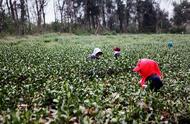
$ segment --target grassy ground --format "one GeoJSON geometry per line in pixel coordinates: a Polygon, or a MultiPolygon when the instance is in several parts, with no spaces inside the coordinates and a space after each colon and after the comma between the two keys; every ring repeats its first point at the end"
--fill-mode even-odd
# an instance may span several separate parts
{"type": "Polygon", "coordinates": [[[169,34],[151,35],[142,34],[136,35],[131,35],[83,36],[78,36],[66,34],[44,34],[46,35],[18,37],[7,37],[0,40],[0,106],[0,122],[5,123],[44,123],[48,122],[61,123],[114,123],[122,123],[126,122],[131,123],[167,123],[186,122],[190,123],[190,63],[190,35],[173,35],[169,34]],[[159,64],[164,77],[164,87],[157,93],[150,91],[149,89],[143,90],[139,87],[138,82],[140,78],[136,73],[132,72],[139,58],[148,58],[156,60],[159,64]],[[89,61],[87,57],[95,47],[101,48],[104,54],[101,60],[95,61],[89,61]],[[122,57],[117,60],[114,59],[112,49],[115,45],[122,48],[122,57]],[[168,40],[173,40],[175,46],[171,49],[166,48],[168,40]]]}

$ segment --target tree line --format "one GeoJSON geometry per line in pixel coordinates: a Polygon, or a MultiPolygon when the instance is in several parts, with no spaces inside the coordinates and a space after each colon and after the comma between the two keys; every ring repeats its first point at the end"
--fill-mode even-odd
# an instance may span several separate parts
{"type": "Polygon", "coordinates": [[[45,10],[48,6],[49,0],[0,0],[0,33],[5,33],[22,35],[27,34],[48,32],[67,32],[79,34],[82,33],[90,33],[99,34],[108,32],[117,33],[165,33],[169,32],[174,33],[178,33],[185,32],[186,25],[190,23],[190,2],[184,0],[179,3],[173,3],[174,7],[174,14],[173,18],[169,19],[168,17],[168,13],[160,8],[159,3],[154,0],[54,0],[54,13],[55,17],[54,21],[50,24],[46,24],[46,14],[45,10]]]}

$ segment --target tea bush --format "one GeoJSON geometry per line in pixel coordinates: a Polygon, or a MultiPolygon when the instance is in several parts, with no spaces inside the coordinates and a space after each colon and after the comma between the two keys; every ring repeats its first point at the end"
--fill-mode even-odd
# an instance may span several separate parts
{"type": "Polygon", "coordinates": [[[1,123],[45,123],[49,122],[54,123],[95,123],[99,124],[122,123],[181,123],[190,121],[190,70],[190,35],[172,35],[168,34],[154,35],[149,35],[141,34],[139,35],[120,35],[98,36],[53,35],[50,37],[45,36],[31,37],[23,39],[1,39],[0,46],[0,120],[1,123]],[[136,66],[136,62],[141,58],[148,58],[156,60],[158,62],[164,77],[164,87],[158,92],[153,92],[148,89],[143,90],[139,87],[138,82],[140,77],[131,70],[136,66]],[[102,59],[95,61],[88,60],[87,57],[95,47],[101,48],[103,52],[102,59]],[[122,51],[122,56],[117,61],[113,58],[112,48],[116,46],[121,47],[122,51]],[[172,38],[174,42],[174,47],[170,49],[167,48],[167,41],[172,38]]]}

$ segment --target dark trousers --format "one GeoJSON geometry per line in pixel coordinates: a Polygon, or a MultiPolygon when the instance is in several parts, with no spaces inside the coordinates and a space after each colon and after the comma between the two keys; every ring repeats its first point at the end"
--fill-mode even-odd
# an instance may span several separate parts
{"type": "Polygon", "coordinates": [[[155,75],[152,75],[148,77],[148,81],[150,82],[149,86],[151,90],[158,91],[163,85],[163,84],[159,76],[155,75]]]}

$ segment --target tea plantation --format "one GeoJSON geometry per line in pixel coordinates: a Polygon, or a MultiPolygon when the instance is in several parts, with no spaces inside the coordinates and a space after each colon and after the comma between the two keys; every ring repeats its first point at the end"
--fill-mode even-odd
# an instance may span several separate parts
{"type": "Polygon", "coordinates": [[[119,123],[124,124],[129,123],[139,123],[144,124],[153,123],[190,123],[190,35],[173,35],[169,34],[151,35],[140,34],[138,35],[131,35],[83,36],[78,36],[66,34],[45,34],[47,35],[18,37],[8,37],[0,39],[0,123],[12,123],[16,124],[25,123],[43,123],[90,124],[108,124],[119,123]],[[132,71],[137,62],[140,58],[149,58],[157,61],[163,74],[163,81],[164,85],[159,92],[153,92],[148,88],[144,90],[140,88],[138,83],[140,79],[139,75],[132,71]],[[101,48],[103,52],[103,57],[99,60],[92,61],[86,58],[92,52],[95,47],[101,48]],[[114,60],[112,48],[116,46],[120,47],[122,51],[122,55],[118,60],[114,60]],[[167,44],[168,40],[173,40],[173,48],[168,49],[167,44]]]}

